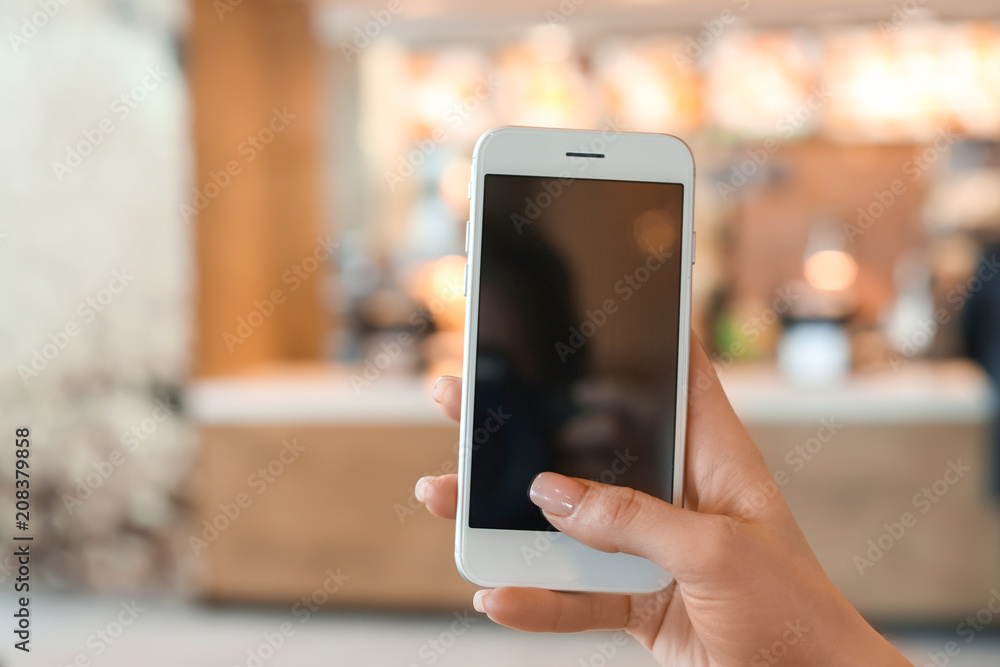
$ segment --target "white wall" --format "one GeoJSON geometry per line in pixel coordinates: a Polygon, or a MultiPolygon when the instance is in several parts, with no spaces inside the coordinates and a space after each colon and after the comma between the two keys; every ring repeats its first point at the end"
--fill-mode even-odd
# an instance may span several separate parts
{"type": "MultiPolygon", "coordinates": [[[[0,342],[0,435],[12,438],[15,426],[31,426],[32,521],[41,567],[61,583],[113,589],[159,582],[173,585],[179,576],[170,536],[182,541],[185,488],[194,435],[179,415],[156,411],[154,387],[175,387],[186,380],[191,354],[193,268],[192,231],[176,210],[191,188],[192,158],[188,91],[175,46],[185,24],[186,3],[176,0],[5,0],[0,5],[0,342]],[[95,490],[70,512],[66,498],[87,496],[88,489],[74,490],[89,474],[95,490]],[[113,450],[121,451],[121,466],[110,462],[113,450]],[[135,426],[142,437],[125,436],[135,426]]],[[[0,516],[12,517],[9,461],[2,461],[0,516]]],[[[4,558],[0,555],[0,578],[7,577],[4,558]]],[[[10,532],[7,519],[0,530],[10,532]]]]}

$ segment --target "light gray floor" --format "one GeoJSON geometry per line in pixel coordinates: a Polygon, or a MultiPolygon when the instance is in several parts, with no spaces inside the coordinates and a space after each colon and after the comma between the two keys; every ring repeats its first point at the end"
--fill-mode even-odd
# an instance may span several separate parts
{"type": "MultiPolygon", "coordinates": [[[[471,610],[464,621],[447,616],[317,613],[303,623],[283,610],[216,608],[193,604],[159,601],[138,601],[138,617],[115,638],[117,617],[123,613],[122,600],[44,595],[32,597],[33,649],[29,656],[11,650],[9,628],[1,628],[4,638],[0,651],[3,667],[69,667],[80,659],[79,665],[97,667],[304,667],[332,666],[425,667],[473,666],[478,667],[571,667],[611,665],[642,667],[656,665],[634,641],[616,648],[612,633],[589,633],[574,635],[529,635],[500,628],[471,610]],[[291,622],[294,631],[275,652],[265,648],[268,633],[274,638],[284,622],[291,622]],[[610,660],[601,655],[615,647],[610,660]],[[102,629],[110,644],[99,637],[102,629]]],[[[946,663],[951,667],[994,667],[1000,663],[1000,636],[983,632],[946,663]]],[[[941,651],[953,636],[943,633],[907,635],[895,641],[918,667],[935,664],[927,654],[941,651]]],[[[9,625],[13,600],[2,597],[3,625],[9,625]]]]}

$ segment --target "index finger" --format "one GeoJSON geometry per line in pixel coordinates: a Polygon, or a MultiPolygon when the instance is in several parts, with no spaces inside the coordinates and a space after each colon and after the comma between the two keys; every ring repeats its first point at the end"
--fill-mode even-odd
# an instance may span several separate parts
{"type": "Polygon", "coordinates": [[[432,393],[434,400],[438,402],[447,416],[454,421],[459,421],[461,412],[461,397],[462,379],[457,377],[447,376],[441,376],[435,383],[432,393]]]}

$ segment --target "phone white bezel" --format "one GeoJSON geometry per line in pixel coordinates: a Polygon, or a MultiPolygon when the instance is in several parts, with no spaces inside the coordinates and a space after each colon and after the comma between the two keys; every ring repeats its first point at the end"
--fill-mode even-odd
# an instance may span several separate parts
{"type": "Polygon", "coordinates": [[[641,593],[657,591],[670,583],[671,575],[647,559],[626,554],[600,552],[557,532],[480,529],[468,527],[470,461],[469,450],[473,432],[470,409],[474,399],[480,270],[480,234],[483,212],[482,189],[487,174],[674,183],[684,185],[678,346],[677,399],[673,491],[672,503],[683,506],[686,420],[689,366],[694,167],[692,154],[684,142],[670,135],[512,127],[499,127],[489,130],[479,138],[473,155],[466,288],[467,292],[463,388],[458,469],[459,473],[455,558],[460,574],[475,585],[492,588],[508,585],[547,588],[556,590],[641,593]],[[573,158],[567,152],[604,154],[604,158],[573,158]]]}

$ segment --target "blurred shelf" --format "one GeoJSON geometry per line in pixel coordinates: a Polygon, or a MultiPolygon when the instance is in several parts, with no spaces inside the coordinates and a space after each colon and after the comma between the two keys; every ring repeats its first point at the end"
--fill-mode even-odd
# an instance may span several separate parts
{"type": "MultiPolygon", "coordinates": [[[[986,376],[976,365],[963,361],[914,361],[894,371],[851,375],[836,385],[811,387],[792,384],[773,364],[743,363],[720,371],[721,380],[738,415],[747,423],[759,424],[815,422],[822,418],[835,417],[857,423],[923,423],[930,422],[985,423],[992,419],[995,397],[986,376]]],[[[188,390],[186,402],[195,421],[206,424],[278,424],[399,423],[450,424],[430,397],[430,382],[420,377],[381,377],[357,389],[349,369],[317,366],[306,369],[291,367],[274,367],[246,376],[195,381],[188,390]]]]}
{"type": "Polygon", "coordinates": [[[849,375],[837,384],[826,386],[801,386],[793,384],[774,365],[753,363],[738,364],[719,372],[722,383],[736,412],[744,422],[757,424],[811,422],[833,417],[856,423],[922,423],[931,422],[984,423],[990,420],[994,412],[995,399],[988,380],[980,368],[966,360],[948,361],[912,361],[892,371],[849,375]]]}
{"type": "Polygon", "coordinates": [[[291,366],[275,366],[262,369],[255,373],[233,377],[196,380],[188,389],[185,402],[195,422],[212,425],[233,424],[359,424],[370,423],[451,424],[430,397],[430,382],[418,377],[380,377],[361,386],[356,379],[364,377],[346,368],[316,365],[307,367],[291,366]]]}

